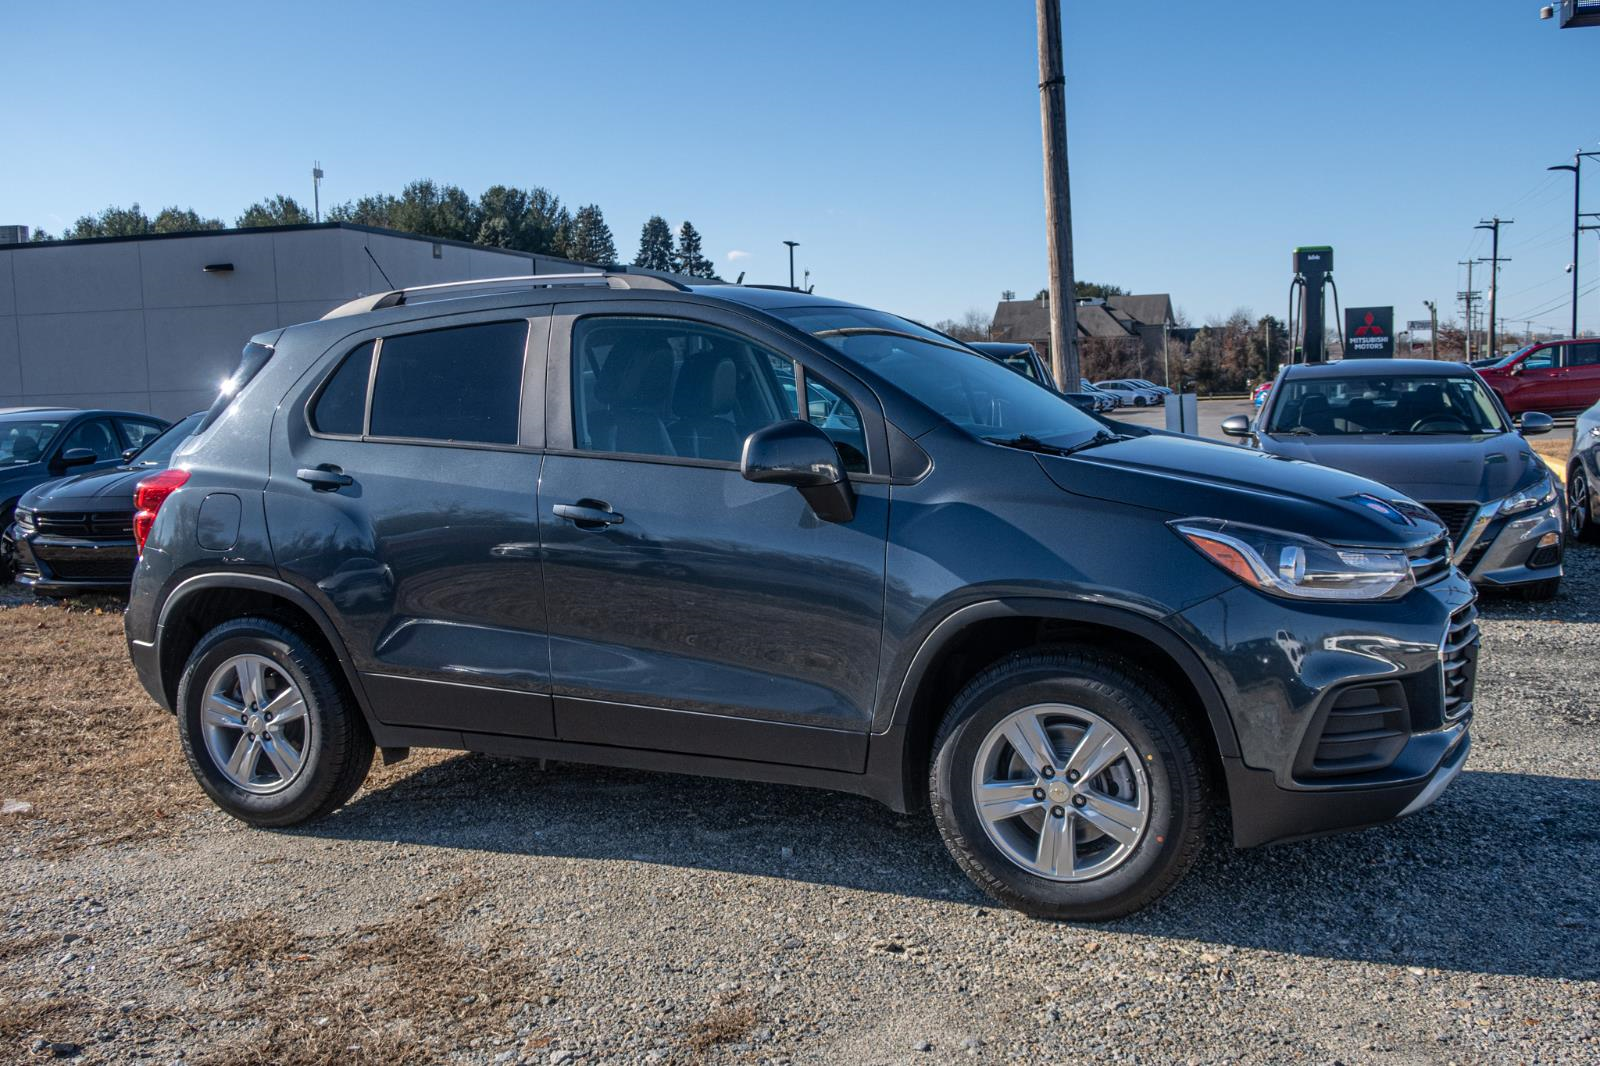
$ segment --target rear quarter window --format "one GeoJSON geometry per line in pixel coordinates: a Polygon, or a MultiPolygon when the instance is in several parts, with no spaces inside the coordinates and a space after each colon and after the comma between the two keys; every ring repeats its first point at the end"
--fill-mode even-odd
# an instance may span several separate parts
{"type": "Polygon", "coordinates": [[[372,393],[369,435],[376,437],[506,445],[517,445],[523,369],[528,327],[526,320],[450,328],[384,338],[378,350],[372,393]]]}

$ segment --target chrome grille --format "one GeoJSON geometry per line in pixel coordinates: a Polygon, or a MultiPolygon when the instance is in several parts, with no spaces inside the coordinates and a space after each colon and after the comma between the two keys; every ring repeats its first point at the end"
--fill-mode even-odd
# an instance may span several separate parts
{"type": "Polygon", "coordinates": [[[1408,550],[1407,554],[1412,575],[1418,585],[1426,584],[1446,576],[1450,570],[1450,550],[1449,543],[1443,536],[1425,544],[1408,550]]]}
{"type": "Polygon", "coordinates": [[[1476,606],[1469,603],[1452,614],[1446,636],[1441,648],[1441,666],[1443,685],[1443,714],[1447,723],[1462,717],[1471,712],[1479,647],[1479,635],[1476,606]]]}

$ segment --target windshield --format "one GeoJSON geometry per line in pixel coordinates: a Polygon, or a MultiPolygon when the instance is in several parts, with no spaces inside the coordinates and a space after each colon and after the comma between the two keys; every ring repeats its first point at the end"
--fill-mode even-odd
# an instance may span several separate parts
{"type": "Polygon", "coordinates": [[[1526,353],[1533,349],[1535,345],[1527,345],[1500,359],[1489,363],[1487,368],[1496,369],[1510,365],[1526,353]]]}
{"type": "Polygon", "coordinates": [[[1103,431],[1101,425],[1054,391],[1047,389],[942,335],[896,316],[864,308],[837,306],[811,306],[773,310],[774,314],[827,342],[854,362],[874,372],[959,427],[981,438],[1008,442],[1025,438],[1055,446],[1079,443],[1103,431]]]}
{"type": "Polygon", "coordinates": [[[194,431],[204,416],[204,412],[192,414],[170,427],[154,439],[134,456],[130,462],[129,466],[159,466],[164,467],[170,464],[174,452],[194,431]]]}
{"type": "Polygon", "coordinates": [[[1509,429],[1488,391],[1477,377],[1411,377],[1375,375],[1362,377],[1292,379],[1279,383],[1267,433],[1327,436],[1371,434],[1398,435],[1421,434],[1484,434],[1504,432],[1509,429]]]}
{"type": "Polygon", "coordinates": [[[22,465],[39,461],[48,450],[66,420],[59,419],[12,419],[0,422],[0,466],[22,465]]]}

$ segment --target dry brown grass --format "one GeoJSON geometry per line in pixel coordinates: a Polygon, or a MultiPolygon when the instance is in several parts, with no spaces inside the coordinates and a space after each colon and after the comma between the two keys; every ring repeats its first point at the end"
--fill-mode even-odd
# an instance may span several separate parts
{"type": "Polygon", "coordinates": [[[1529,442],[1536,453],[1553,463],[1558,470],[1564,471],[1571,452],[1571,437],[1565,431],[1558,429],[1554,433],[1541,437],[1529,438],[1529,442]]]}
{"type": "Polygon", "coordinates": [[[174,814],[196,806],[201,798],[184,766],[172,717],[156,707],[138,684],[127,659],[120,614],[100,608],[66,610],[28,606],[0,610],[0,646],[7,650],[0,662],[0,796],[32,802],[33,812],[6,820],[43,819],[59,832],[50,835],[50,850],[146,837],[162,831],[174,814]]]}
{"type": "Polygon", "coordinates": [[[726,1006],[715,1009],[689,1027],[687,1042],[690,1048],[702,1055],[718,1044],[733,1043],[741,1040],[747,1036],[757,1023],[754,1009],[748,1006],[726,1006]]]}
{"type": "Polygon", "coordinates": [[[194,939],[206,949],[203,959],[187,964],[204,993],[198,1005],[210,1019],[248,1023],[241,1036],[194,1059],[200,1064],[277,1063],[311,1066],[443,1060],[463,1037],[493,1032],[546,989],[540,968],[514,946],[515,937],[499,937],[484,946],[470,946],[447,938],[441,931],[484,890],[483,882],[468,878],[416,907],[417,912],[330,936],[297,934],[271,911],[208,930],[194,939]],[[216,979],[226,972],[232,981],[221,986],[216,979]]]}

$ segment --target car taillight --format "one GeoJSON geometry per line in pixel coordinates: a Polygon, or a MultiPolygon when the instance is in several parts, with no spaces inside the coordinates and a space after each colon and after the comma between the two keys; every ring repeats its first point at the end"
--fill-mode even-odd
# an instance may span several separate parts
{"type": "Polygon", "coordinates": [[[134,536],[138,550],[142,552],[160,507],[170,495],[189,480],[189,474],[186,470],[169,469],[142,480],[137,484],[134,495],[135,514],[133,524],[134,536]]]}

